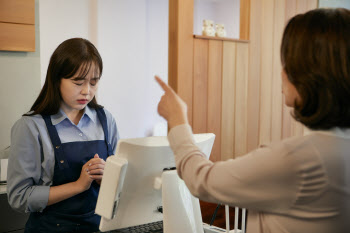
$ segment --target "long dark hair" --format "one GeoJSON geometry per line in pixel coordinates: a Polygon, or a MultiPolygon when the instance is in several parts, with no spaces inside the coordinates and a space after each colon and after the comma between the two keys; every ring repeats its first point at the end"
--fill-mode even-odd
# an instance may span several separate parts
{"type": "Polygon", "coordinates": [[[285,29],[281,46],[281,57],[282,65],[290,82],[295,86],[301,98],[295,104],[293,116],[295,119],[311,129],[329,129],[333,127],[350,127],[350,17],[350,10],[340,9],[316,9],[303,14],[297,15],[290,20],[285,29]]]}
{"type": "MultiPolygon", "coordinates": [[[[55,114],[59,111],[62,99],[60,92],[60,83],[62,78],[68,79],[77,73],[81,66],[79,77],[85,77],[88,73],[93,63],[98,70],[99,78],[102,75],[103,65],[101,57],[95,46],[88,40],[81,38],[72,38],[63,42],[59,45],[51,56],[44,85],[38,97],[31,108],[29,114],[23,114],[26,115],[33,115],[38,114],[51,115],[55,114]]],[[[102,108],[102,106],[98,104],[95,97],[89,102],[88,106],[94,108],[102,108]]]]}

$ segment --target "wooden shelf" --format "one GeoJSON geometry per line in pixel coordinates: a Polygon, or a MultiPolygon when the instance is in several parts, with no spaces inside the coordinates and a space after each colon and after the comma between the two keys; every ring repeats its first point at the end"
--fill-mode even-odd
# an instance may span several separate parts
{"type": "Polygon", "coordinates": [[[193,37],[197,39],[201,39],[214,40],[227,41],[231,41],[243,43],[248,43],[251,41],[247,40],[236,39],[224,37],[214,37],[208,36],[194,35],[193,37]]]}

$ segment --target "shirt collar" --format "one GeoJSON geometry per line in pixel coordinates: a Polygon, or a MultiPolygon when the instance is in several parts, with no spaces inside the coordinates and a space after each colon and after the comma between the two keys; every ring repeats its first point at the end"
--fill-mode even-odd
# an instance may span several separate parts
{"type": "MultiPolygon", "coordinates": [[[[67,119],[69,120],[67,116],[64,111],[60,108],[57,114],[51,115],[51,120],[53,125],[56,125],[60,123],[64,120],[67,119]]],[[[83,113],[82,119],[86,116],[95,123],[97,119],[97,116],[96,111],[92,111],[92,109],[88,106],[86,106],[84,110],[84,115],[83,113]]]]}
{"type": "Polygon", "coordinates": [[[96,111],[94,111],[87,105],[85,108],[85,112],[83,116],[84,118],[84,115],[87,115],[95,124],[97,119],[97,115],[96,111]]]}
{"type": "Polygon", "coordinates": [[[58,124],[67,118],[68,118],[62,109],[60,108],[58,112],[59,113],[57,113],[53,115],[51,115],[51,120],[53,125],[57,125],[58,124]]]}

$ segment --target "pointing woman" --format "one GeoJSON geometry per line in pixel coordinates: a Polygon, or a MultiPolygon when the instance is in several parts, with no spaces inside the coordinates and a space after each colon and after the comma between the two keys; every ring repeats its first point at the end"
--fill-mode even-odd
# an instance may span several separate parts
{"type": "Polygon", "coordinates": [[[205,159],[203,154],[194,143],[191,128],[188,124],[186,105],[173,90],[157,77],[157,80],[165,92],[158,106],[158,113],[168,121],[170,129],[168,139],[174,152],[178,174],[185,182],[192,194],[207,201],[249,208],[247,232],[252,233],[288,233],[307,233],[350,232],[350,124],[350,11],[343,9],[317,9],[291,18],[285,29],[281,44],[282,86],[286,105],[294,108],[294,118],[312,130],[310,135],[291,138],[264,148],[259,149],[239,158],[213,163],[205,159]]]}

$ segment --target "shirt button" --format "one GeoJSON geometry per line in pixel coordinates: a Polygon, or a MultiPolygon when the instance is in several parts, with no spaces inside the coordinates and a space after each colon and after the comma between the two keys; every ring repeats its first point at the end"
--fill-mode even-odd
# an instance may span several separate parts
{"type": "Polygon", "coordinates": [[[63,164],[64,162],[64,160],[62,160],[59,162],[63,164]]]}
{"type": "Polygon", "coordinates": [[[79,133],[79,136],[83,136],[83,134],[81,133],[79,133]]]}

